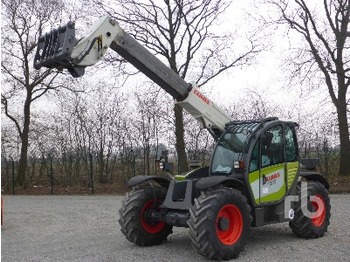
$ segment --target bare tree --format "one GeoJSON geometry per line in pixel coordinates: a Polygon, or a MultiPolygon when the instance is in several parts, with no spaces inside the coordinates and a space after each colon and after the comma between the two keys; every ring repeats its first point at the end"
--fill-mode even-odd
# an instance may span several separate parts
{"type": "Polygon", "coordinates": [[[32,64],[37,39],[51,23],[51,18],[56,19],[59,17],[63,7],[63,3],[59,1],[29,0],[2,0],[2,14],[3,18],[2,33],[2,59],[1,63],[2,81],[2,91],[1,100],[4,114],[14,123],[21,140],[21,149],[18,172],[17,183],[22,186],[25,186],[25,176],[27,168],[27,161],[32,103],[37,100],[49,91],[58,87],[52,84],[58,73],[54,73],[50,70],[33,71],[32,64]],[[23,111],[18,113],[19,104],[23,111]]]}
{"type": "Polygon", "coordinates": [[[115,154],[121,139],[122,126],[123,120],[122,114],[123,102],[122,104],[123,97],[111,88],[108,88],[108,84],[101,82],[97,87],[97,92],[96,96],[98,102],[92,102],[93,104],[90,108],[91,114],[88,120],[92,128],[91,130],[93,142],[94,150],[96,154],[98,166],[99,180],[100,183],[106,183],[109,177],[108,170],[108,163],[114,150],[115,154]]]}
{"type": "MultiPolygon", "coordinates": [[[[118,4],[107,1],[97,1],[104,10],[124,25],[127,31],[139,41],[144,44],[152,51],[161,58],[166,60],[172,70],[178,74],[185,80],[191,71],[197,74],[191,73],[192,79],[197,79],[197,84],[203,84],[216,77],[221,73],[239,64],[245,63],[254,55],[257,50],[256,46],[251,42],[240,54],[234,54],[233,49],[233,35],[216,32],[214,28],[217,26],[218,19],[225,11],[229,5],[229,2],[224,0],[217,0],[213,1],[209,0],[202,1],[194,0],[155,1],[151,0],[144,1],[126,0],[119,0],[118,4]],[[225,55],[230,51],[233,55],[225,55]]],[[[184,132],[183,109],[179,106],[175,106],[175,123],[176,145],[179,163],[179,172],[184,172],[188,170],[188,166],[184,136],[184,132]]]]}
{"type": "Polygon", "coordinates": [[[142,148],[143,154],[143,158],[144,174],[150,175],[153,167],[155,166],[153,161],[153,165],[151,160],[154,156],[151,154],[158,151],[157,145],[162,131],[161,125],[163,124],[161,120],[162,119],[161,110],[162,105],[159,101],[160,94],[159,89],[153,88],[146,93],[135,93],[134,95],[136,99],[137,104],[137,108],[134,117],[135,119],[132,124],[132,128],[136,131],[132,135],[134,141],[138,141],[138,146],[142,148]]]}
{"type": "Polygon", "coordinates": [[[202,166],[208,165],[208,161],[210,158],[210,149],[212,149],[214,145],[214,140],[210,139],[210,135],[208,132],[204,132],[199,123],[192,121],[191,120],[190,128],[187,130],[186,141],[187,146],[188,150],[188,156],[190,160],[199,161],[200,161],[202,166]]]}
{"type": "Polygon", "coordinates": [[[298,50],[298,56],[293,59],[297,75],[304,79],[308,77],[312,83],[320,76],[322,80],[319,89],[323,86],[327,89],[332,101],[336,108],[338,121],[340,142],[340,162],[339,175],[350,175],[350,146],[348,117],[349,111],[349,100],[350,72],[350,0],[324,0],[322,9],[319,5],[311,6],[310,2],[302,0],[287,1],[287,0],[277,1],[267,1],[279,9],[280,16],[277,22],[282,24],[286,24],[293,30],[302,36],[306,44],[305,48],[301,47],[298,50]],[[320,9],[324,10],[322,14],[320,9]]]}

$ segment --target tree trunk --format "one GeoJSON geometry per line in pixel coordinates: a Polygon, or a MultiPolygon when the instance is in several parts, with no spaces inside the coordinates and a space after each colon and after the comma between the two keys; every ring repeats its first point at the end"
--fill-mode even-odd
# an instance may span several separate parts
{"type": "Polygon", "coordinates": [[[178,158],[178,169],[179,173],[183,173],[188,171],[188,164],[186,152],[185,148],[184,135],[183,113],[183,109],[178,105],[175,105],[174,112],[175,110],[175,127],[176,143],[176,147],[178,158]]]}
{"type": "Polygon", "coordinates": [[[22,139],[21,153],[19,161],[18,172],[17,181],[16,179],[16,184],[23,187],[24,188],[26,188],[25,180],[27,167],[27,154],[28,142],[28,138],[26,142],[25,143],[22,139]]]}
{"type": "Polygon", "coordinates": [[[343,103],[339,101],[339,103],[337,107],[337,111],[339,127],[340,137],[340,160],[339,175],[344,176],[350,176],[350,145],[349,132],[349,128],[347,118],[346,103],[343,103]]]}
{"type": "Polygon", "coordinates": [[[26,188],[26,180],[27,164],[27,160],[29,141],[30,116],[30,111],[31,101],[32,95],[31,90],[27,90],[27,95],[26,100],[24,106],[24,117],[23,130],[20,136],[21,140],[21,152],[19,162],[18,170],[18,174],[16,182],[16,184],[23,187],[24,188],[26,188]]]}

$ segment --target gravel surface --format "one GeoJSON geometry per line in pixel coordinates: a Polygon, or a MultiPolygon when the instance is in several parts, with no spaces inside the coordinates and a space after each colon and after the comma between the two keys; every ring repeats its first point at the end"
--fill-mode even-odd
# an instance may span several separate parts
{"type": "MultiPolygon", "coordinates": [[[[174,228],[174,232],[163,245],[148,247],[138,247],[127,241],[120,231],[117,215],[123,196],[13,196],[4,195],[5,205],[4,223],[2,227],[1,242],[1,261],[122,261],[208,261],[191,248],[190,240],[186,228],[174,228]]],[[[253,229],[252,237],[245,249],[235,261],[350,261],[350,194],[345,195],[331,195],[332,213],[331,223],[328,233],[322,238],[311,240],[299,239],[293,235],[287,223],[266,226],[253,229]]]]}

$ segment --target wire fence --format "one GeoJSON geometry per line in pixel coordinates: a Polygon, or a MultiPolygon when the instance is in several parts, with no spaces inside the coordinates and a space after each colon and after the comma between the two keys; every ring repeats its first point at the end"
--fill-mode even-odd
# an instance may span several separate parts
{"type": "MultiPolygon", "coordinates": [[[[144,162],[134,159],[119,159],[115,158],[105,159],[100,159],[94,155],[90,155],[85,160],[76,156],[71,156],[68,158],[64,158],[49,154],[48,156],[32,157],[28,159],[27,171],[25,177],[25,182],[24,189],[32,188],[38,191],[42,188],[48,189],[50,194],[55,194],[64,188],[74,188],[84,192],[94,194],[96,187],[101,189],[101,185],[113,185],[117,187],[126,183],[126,181],[137,174],[143,174],[142,170],[145,170],[144,162]]],[[[16,194],[16,183],[19,161],[15,159],[2,157],[1,162],[2,167],[1,172],[1,181],[2,189],[8,193],[16,194]]],[[[154,165],[148,169],[153,173],[156,172],[154,165]]]]}
{"type": "Polygon", "coordinates": [[[327,178],[331,178],[337,176],[339,168],[340,158],[340,152],[338,148],[329,147],[327,140],[324,140],[322,144],[313,145],[312,143],[305,141],[301,145],[300,150],[300,154],[301,158],[315,158],[320,160],[320,164],[317,168],[317,171],[327,178]]]}
{"type": "MultiPolygon", "coordinates": [[[[84,193],[89,194],[100,193],[117,192],[125,190],[127,181],[132,177],[138,175],[164,175],[157,166],[155,157],[144,158],[136,157],[131,151],[129,154],[104,157],[100,157],[96,154],[90,154],[84,156],[78,154],[64,155],[60,155],[50,154],[38,156],[33,156],[28,159],[28,165],[25,180],[24,188],[38,191],[44,194],[77,193],[84,193]]],[[[327,178],[335,177],[338,171],[340,155],[338,149],[328,147],[326,140],[322,145],[313,146],[305,141],[300,145],[300,158],[316,158],[320,159],[320,164],[316,169],[327,178]]],[[[20,190],[23,187],[16,187],[16,183],[18,168],[18,160],[10,157],[1,159],[1,180],[2,190],[9,194],[16,194],[16,190],[20,190]]],[[[199,165],[203,166],[209,164],[210,156],[206,156],[200,161],[199,165]]],[[[177,167],[176,161],[174,164],[174,171],[177,167]]]]}

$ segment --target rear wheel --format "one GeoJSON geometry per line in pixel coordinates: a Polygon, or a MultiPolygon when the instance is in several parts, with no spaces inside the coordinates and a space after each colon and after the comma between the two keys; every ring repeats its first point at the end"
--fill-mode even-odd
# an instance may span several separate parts
{"type": "Polygon", "coordinates": [[[293,231],[298,237],[307,238],[315,238],[322,237],[327,231],[328,227],[330,223],[330,211],[331,207],[330,203],[330,199],[327,191],[323,184],[313,181],[307,181],[307,192],[304,193],[307,194],[307,199],[303,201],[302,198],[302,189],[301,184],[297,184],[297,192],[299,197],[298,201],[294,203],[293,210],[294,208],[295,215],[294,219],[289,223],[290,227],[293,231]],[[311,199],[310,196],[314,196],[314,199],[311,199]]]}
{"type": "Polygon", "coordinates": [[[202,192],[201,196],[195,200],[195,204],[190,211],[190,219],[188,220],[189,230],[189,235],[191,239],[192,245],[200,254],[211,259],[222,260],[227,260],[238,257],[239,253],[244,249],[250,234],[250,228],[252,219],[250,213],[250,208],[245,197],[237,190],[229,188],[222,188],[206,193],[202,192]]]}
{"type": "Polygon", "coordinates": [[[162,188],[152,187],[148,187],[127,193],[125,200],[122,202],[122,206],[119,212],[120,217],[118,221],[121,227],[121,231],[126,237],[130,241],[138,245],[147,246],[155,245],[159,244],[166,239],[168,235],[172,233],[172,227],[162,222],[152,221],[149,215],[151,210],[158,210],[159,205],[165,200],[166,190],[162,188]]]}

